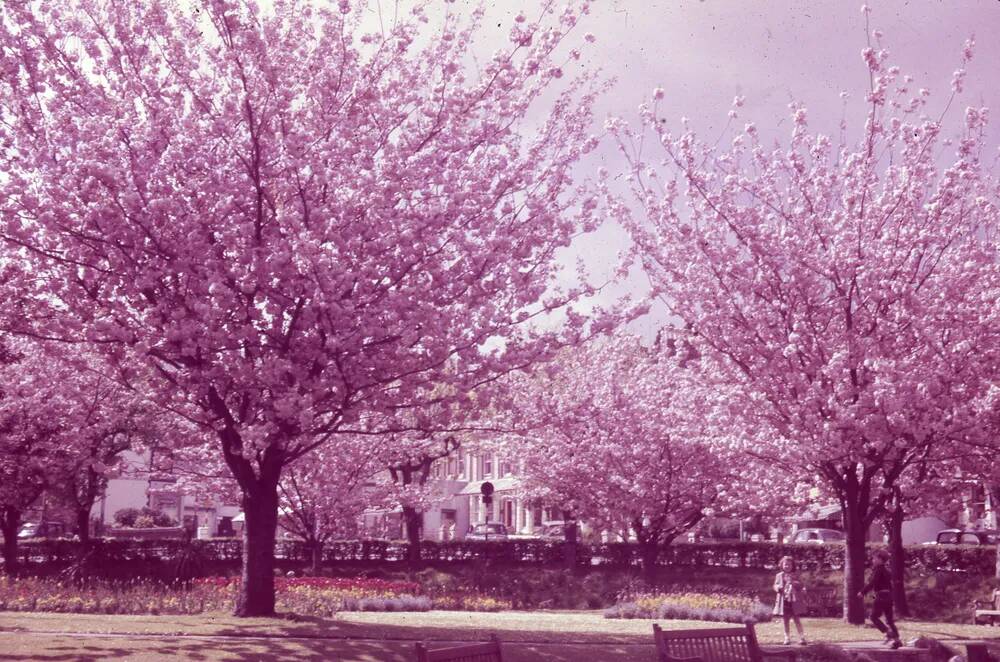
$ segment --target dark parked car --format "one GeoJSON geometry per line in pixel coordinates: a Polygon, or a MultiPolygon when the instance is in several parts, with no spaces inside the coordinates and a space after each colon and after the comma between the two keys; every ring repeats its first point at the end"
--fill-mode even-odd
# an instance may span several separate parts
{"type": "Polygon", "coordinates": [[[991,545],[996,545],[1000,539],[1000,533],[996,530],[974,530],[952,529],[947,529],[937,532],[935,544],[991,545]]]}

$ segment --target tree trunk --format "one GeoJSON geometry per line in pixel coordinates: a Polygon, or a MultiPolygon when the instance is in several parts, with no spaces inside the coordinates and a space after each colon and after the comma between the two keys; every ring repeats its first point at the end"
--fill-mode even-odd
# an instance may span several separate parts
{"type": "Polygon", "coordinates": [[[421,543],[422,513],[412,506],[404,506],[402,507],[406,535],[408,542],[407,560],[410,566],[414,568],[419,568],[422,562],[421,547],[421,543]]]}
{"type": "Polygon", "coordinates": [[[888,521],[890,564],[894,608],[897,616],[909,616],[905,587],[905,570],[906,558],[902,538],[902,526],[904,518],[903,507],[897,502],[893,508],[888,521]]]}
{"type": "Polygon", "coordinates": [[[278,504],[277,480],[266,480],[262,477],[252,489],[244,491],[243,504],[245,519],[243,535],[243,563],[240,588],[234,613],[239,617],[272,616],[275,612],[274,574],[275,566],[274,552],[276,535],[278,504]]]}
{"type": "Polygon", "coordinates": [[[322,563],[323,543],[317,539],[314,538],[311,542],[311,572],[312,576],[320,576],[322,567],[322,563]]]}
{"type": "Polygon", "coordinates": [[[572,571],[576,570],[578,551],[578,531],[576,519],[567,511],[563,511],[564,524],[563,527],[564,538],[563,549],[564,563],[567,570],[572,571]]]}
{"type": "Polygon", "coordinates": [[[4,540],[3,547],[3,555],[6,575],[12,576],[16,574],[18,567],[18,558],[17,536],[19,532],[21,521],[21,512],[10,507],[2,509],[2,517],[0,517],[0,531],[2,531],[4,540]]]}
{"type": "Polygon", "coordinates": [[[84,556],[90,548],[90,507],[85,508],[81,507],[77,507],[75,511],[76,528],[80,543],[80,557],[84,556]]]}
{"type": "Polygon", "coordinates": [[[244,454],[244,444],[226,403],[213,386],[208,390],[208,400],[211,410],[226,424],[218,432],[223,458],[241,487],[244,517],[241,583],[233,614],[239,617],[270,616],[275,614],[274,572],[275,568],[275,546],[278,516],[278,487],[286,458],[284,449],[277,440],[257,456],[257,468],[244,454]]]}
{"type": "MultiPolygon", "coordinates": [[[[1000,508],[1000,483],[990,484],[991,508],[994,514],[994,526],[1000,528],[1000,517],[997,513],[1000,508]]],[[[1000,543],[998,543],[995,564],[995,578],[1000,580],[1000,543]]]]}
{"type": "Polygon", "coordinates": [[[844,618],[846,622],[859,625],[864,622],[865,612],[863,599],[858,595],[864,584],[867,528],[860,513],[861,507],[857,486],[848,486],[841,500],[844,507],[842,513],[846,536],[845,547],[844,582],[844,618]]]}
{"type": "Polygon", "coordinates": [[[658,543],[655,539],[651,540],[639,541],[639,549],[641,558],[643,577],[644,581],[649,588],[654,588],[656,579],[656,571],[659,547],[658,543]]]}

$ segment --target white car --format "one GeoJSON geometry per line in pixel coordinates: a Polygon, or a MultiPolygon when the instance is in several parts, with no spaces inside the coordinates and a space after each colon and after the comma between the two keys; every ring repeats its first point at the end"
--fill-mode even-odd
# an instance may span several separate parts
{"type": "Polygon", "coordinates": [[[491,523],[487,524],[484,523],[475,525],[472,531],[465,536],[465,540],[494,540],[499,541],[508,539],[508,532],[505,526],[499,523],[491,523]]]}
{"type": "Polygon", "coordinates": [[[790,542],[795,543],[812,543],[816,544],[831,543],[844,543],[846,539],[844,532],[832,529],[820,528],[807,528],[797,531],[790,542]]]}

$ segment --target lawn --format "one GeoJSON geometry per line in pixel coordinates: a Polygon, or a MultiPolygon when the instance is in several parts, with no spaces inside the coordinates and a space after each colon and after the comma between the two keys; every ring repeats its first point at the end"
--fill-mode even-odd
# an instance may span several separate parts
{"type": "MultiPolygon", "coordinates": [[[[274,619],[238,619],[222,613],[191,616],[112,616],[39,613],[0,613],[0,660],[59,659],[99,660],[120,657],[137,660],[157,660],[172,657],[206,661],[248,659],[271,660],[350,660],[387,662],[412,659],[413,641],[452,642],[484,639],[489,632],[496,632],[505,643],[510,659],[563,661],[598,660],[641,662],[654,659],[650,620],[608,620],[596,611],[557,611],[481,613],[433,611],[416,613],[344,613],[334,618],[274,619]]],[[[941,639],[1000,637],[1000,629],[980,626],[903,621],[900,628],[905,639],[922,634],[941,639]]],[[[879,639],[878,633],[870,628],[849,626],[836,619],[806,619],[804,624],[810,640],[838,642],[879,639]]],[[[760,624],[757,629],[761,643],[774,644],[781,641],[780,623],[760,624]]],[[[667,628],[711,627],[720,625],[688,621],[658,621],[667,628]]]]}

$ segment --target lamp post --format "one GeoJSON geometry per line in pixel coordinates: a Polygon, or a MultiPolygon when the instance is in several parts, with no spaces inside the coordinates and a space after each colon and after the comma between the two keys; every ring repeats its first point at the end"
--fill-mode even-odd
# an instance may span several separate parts
{"type": "Polygon", "coordinates": [[[483,503],[486,510],[485,515],[484,542],[488,542],[490,512],[493,499],[494,487],[491,482],[487,482],[482,483],[481,490],[483,503]]]}

